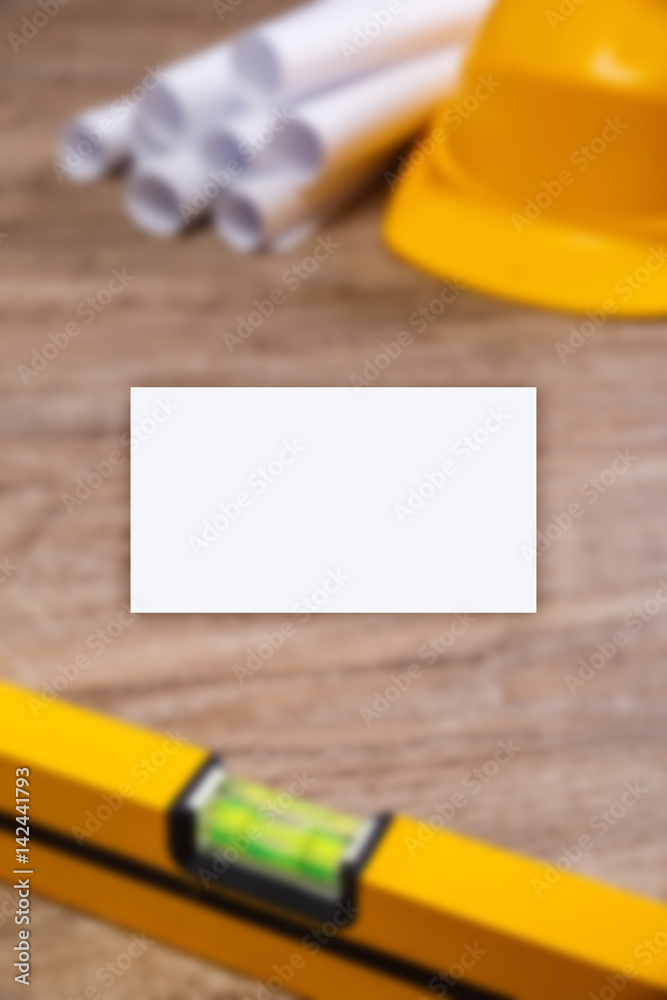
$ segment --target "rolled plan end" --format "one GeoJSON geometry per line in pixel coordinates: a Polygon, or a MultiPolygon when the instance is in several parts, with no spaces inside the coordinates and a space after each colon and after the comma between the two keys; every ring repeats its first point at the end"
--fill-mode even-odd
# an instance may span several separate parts
{"type": "Polygon", "coordinates": [[[155,236],[164,237],[175,236],[185,227],[179,209],[178,197],[170,180],[145,173],[137,173],[129,178],[124,198],[125,209],[130,218],[140,229],[155,236]]]}
{"type": "Polygon", "coordinates": [[[318,137],[308,122],[302,123],[289,108],[283,107],[243,113],[229,118],[209,129],[202,140],[201,147],[204,158],[212,169],[227,171],[232,174],[250,171],[257,167],[264,171],[278,171],[284,168],[294,171],[306,180],[318,174],[322,158],[322,151],[318,137]]]}
{"type": "Polygon", "coordinates": [[[460,43],[391,66],[335,89],[321,93],[295,106],[290,120],[272,142],[256,154],[257,169],[268,170],[279,167],[307,184],[334,183],[337,173],[350,174],[358,164],[389,154],[423,126],[436,103],[457,86],[466,48],[460,43]]]}
{"type": "Polygon", "coordinates": [[[232,249],[240,253],[255,253],[265,250],[277,252],[287,252],[297,246],[318,228],[322,220],[321,215],[305,214],[298,208],[295,212],[297,222],[287,222],[284,226],[272,224],[269,212],[263,211],[261,203],[248,191],[238,190],[222,196],[213,208],[214,225],[220,240],[232,249]]]}
{"type": "Polygon", "coordinates": [[[323,182],[308,187],[289,171],[249,174],[234,182],[213,204],[213,220],[218,235],[225,244],[240,252],[250,253],[265,250],[284,252],[294,248],[365,187],[380,170],[384,161],[375,159],[358,167],[352,174],[340,173],[333,177],[324,178],[323,182]]]}
{"type": "Polygon", "coordinates": [[[168,154],[139,162],[128,178],[124,196],[125,209],[132,220],[142,230],[159,237],[174,236],[209,216],[212,203],[228,185],[228,179],[223,176],[217,176],[209,171],[197,149],[186,148],[176,150],[168,154]]]}
{"type": "Polygon", "coordinates": [[[493,0],[411,0],[410,4],[391,0],[384,5],[366,0],[327,3],[319,1],[287,13],[246,32],[233,44],[232,63],[239,80],[249,88],[269,99],[290,98],[320,90],[344,79],[363,74],[389,64],[414,57],[450,43],[468,39],[491,6],[493,0]]]}
{"type": "Polygon", "coordinates": [[[160,72],[158,85],[148,93],[138,110],[132,132],[132,142],[140,153],[148,154],[166,151],[178,144],[199,134],[206,124],[217,117],[240,110],[244,102],[232,75],[229,45],[225,43],[207,49],[160,72]]]}
{"type": "Polygon", "coordinates": [[[246,156],[241,147],[242,140],[222,125],[213,131],[208,132],[203,138],[200,145],[202,155],[205,161],[212,169],[221,170],[232,170],[240,172],[244,169],[247,162],[246,156]]]}
{"type": "Polygon", "coordinates": [[[243,178],[216,201],[213,207],[213,219],[216,230],[222,242],[239,252],[250,253],[266,250],[278,251],[291,249],[318,226],[325,207],[306,195],[302,187],[292,176],[282,173],[249,175],[243,178]]]}
{"type": "Polygon", "coordinates": [[[281,64],[279,52],[276,47],[272,46],[269,38],[263,37],[260,32],[255,32],[240,40],[236,52],[235,66],[241,78],[261,93],[269,95],[275,95],[286,89],[285,80],[287,75],[284,68],[281,64]]]}
{"type": "Polygon", "coordinates": [[[186,117],[177,96],[168,86],[161,84],[147,99],[136,117],[133,133],[133,143],[140,155],[160,152],[175,145],[187,129],[186,117]]]}
{"type": "Polygon", "coordinates": [[[60,135],[57,153],[61,174],[74,182],[85,183],[98,179],[126,164],[131,159],[131,139],[133,112],[127,105],[118,100],[83,112],[67,122],[60,135]]]}

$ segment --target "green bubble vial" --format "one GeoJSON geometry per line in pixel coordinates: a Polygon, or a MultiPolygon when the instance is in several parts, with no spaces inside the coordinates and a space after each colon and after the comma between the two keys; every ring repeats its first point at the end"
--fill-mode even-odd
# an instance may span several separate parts
{"type": "Polygon", "coordinates": [[[196,818],[196,837],[199,850],[207,854],[222,853],[229,860],[244,866],[328,895],[336,895],[340,890],[344,863],[362,833],[366,822],[246,781],[226,776],[217,790],[198,810],[196,818]]]}

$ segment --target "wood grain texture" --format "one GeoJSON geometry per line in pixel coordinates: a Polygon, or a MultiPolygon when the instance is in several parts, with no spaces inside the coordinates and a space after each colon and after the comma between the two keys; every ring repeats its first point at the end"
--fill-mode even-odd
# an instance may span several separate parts
{"type": "MultiPolygon", "coordinates": [[[[387,385],[537,385],[539,389],[539,523],[543,530],[626,448],[637,460],[539,559],[540,612],[535,616],[483,616],[382,716],[366,727],[359,711],[419,654],[420,647],[450,627],[449,616],[321,616],[305,625],[248,681],[240,685],[233,669],[281,620],[267,616],[143,616],[72,684],[67,696],[83,704],[160,728],[177,727],[224,753],[236,772],[279,785],[305,766],[315,781],[313,797],[344,810],[403,810],[426,817],[457,790],[466,774],[494,753],[497,741],[512,736],[523,749],[456,817],[453,826],[470,834],[550,860],[587,830],[592,816],[618,799],[626,781],[643,780],[650,791],[583,859],[580,870],[650,895],[667,899],[667,718],[666,613],[660,610],[575,697],[564,679],[620,628],[627,613],[654,596],[667,573],[666,324],[610,322],[564,365],[554,349],[578,319],[531,311],[466,292],[430,325],[376,383],[387,385]]],[[[407,325],[411,312],[439,295],[439,284],[405,266],[382,247],[380,223],[387,192],[379,188],[325,229],[341,247],[232,355],[221,338],[308,253],[308,245],[285,257],[230,255],[205,228],[171,244],[139,235],[122,216],[118,178],[85,188],[59,183],[50,167],[54,133],[67,114],[128,89],[142,73],[278,8],[274,3],[246,0],[221,25],[209,2],[73,0],[16,56],[5,39],[34,8],[27,2],[5,3],[0,13],[2,68],[0,178],[0,309],[2,314],[0,424],[0,556],[17,568],[0,587],[1,674],[37,687],[85,647],[86,637],[115,618],[128,595],[129,456],[113,476],[71,515],[61,500],[77,478],[119,446],[128,422],[130,385],[340,385],[407,325]],[[135,280],[40,375],[24,385],[16,369],[76,315],[77,305],[106,285],[112,269],[126,268],[135,280]]],[[[100,966],[125,950],[127,934],[41,900],[35,907],[35,998],[53,1000],[81,995],[100,966]]],[[[155,944],[108,995],[149,1000],[232,1000],[254,994],[241,979],[155,944]]],[[[7,921],[0,929],[0,997],[20,997],[7,962],[15,931],[7,921]]]]}

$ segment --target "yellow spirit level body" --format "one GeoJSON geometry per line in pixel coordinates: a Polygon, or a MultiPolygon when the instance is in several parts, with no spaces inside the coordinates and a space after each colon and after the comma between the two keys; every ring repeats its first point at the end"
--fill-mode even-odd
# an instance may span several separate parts
{"type": "Polygon", "coordinates": [[[58,901],[154,937],[267,983],[264,997],[282,989],[316,1000],[416,1000],[433,995],[475,1000],[603,1000],[622,991],[627,1000],[667,1000],[667,906],[567,873],[548,892],[535,891],[544,878],[544,865],[445,831],[423,838],[423,824],[400,816],[388,822],[359,871],[353,896],[342,898],[324,922],[227,884],[224,878],[203,879],[185,865],[173,830],[179,802],[210,773],[211,755],[174,734],[158,734],[58,701],[47,705],[32,692],[0,683],[0,876],[14,879],[16,770],[30,770],[30,863],[33,889],[58,901]]]}

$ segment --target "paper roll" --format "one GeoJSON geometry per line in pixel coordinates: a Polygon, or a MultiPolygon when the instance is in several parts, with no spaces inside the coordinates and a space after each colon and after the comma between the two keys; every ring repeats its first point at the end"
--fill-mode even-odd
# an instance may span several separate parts
{"type": "MultiPolygon", "coordinates": [[[[434,103],[456,87],[464,56],[464,45],[457,44],[398,65],[320,95],[295,107],[294,115],[254,159],[256,170],[236,181],[213,205],[214,224],[221,239],[238,251],[291,248],[358,191],[380,170],[393,151],[425,122],[434,103]]],[[[259,118],[239,118],[234,129],[219,133],[221,155],[240,158],[240,138],[250,123],[255,128],[259,118]]]]}
{"type": "Polygon", "coordinates": [[[213,221],[220,239],[235,250],[248,253],[264,250],[283,251],[291,249],[317,229],[322,222],[371,182],[383,164],[374,159],[357,170],[353,175],[343,174],[327,179],[318,185],[305,187],[289,172],[249,174],[237,181],[213,203],[213,221]]]}
{"type": "Polygon", "coordinates": [[[60,173],[69,179],[81,183],[96,180],[127,162],[130,157],[130,139],[134,110],[126,103],[118,100],[111,103],[86,110],[69,121],[62,130],[57,153],[60,173]]]}
{"type": "Polygon", "coordinates": [[[149,154],[169,149],[179,142],[189,141],[211,120],[239,110],[243,105],[243,99],[232,70],[230,45],[224,43],[210,47],[161,71],[159,84],[147,97],[138,110],[132,132],[133,143],[141,154],[149,154]]]}
{"type": "Polygon", "coordinates": [[[126,211],[135,224],[145,231],[160,237],[173,236],[209,216],[213,201],[230,185],[230,176],[209,170],[199,151],[191,147],[184,147],[162,155],[139,161],[127,180],[124,199],[126,211]]]}
{"type": "MultiPolygon", "coordinates": [[[[267,108],[263,106],[222,120],[207,130],[201,140],[202,154],[213,170],[230,170],[238,167],[246,171],[258,166],[264,171],[280,168],[285,162],[290,167],[294,158],[309,160],[309,146],[312,157],[318,154],[309,129],[301,129],[294,112],[286,105],[267,108]],[[286,149],[281,137],[284,133],[285,140],[289,136],[286,149]]],[[[317,0],[319,4],[334,0],[317,0]]]]}
{"type": "Polygon", "coordinates": [[[316,183],[322,178],[353,169],[355,165],[391,151],[422,127],[436,102],[456,87],[465,54],[465,46],[457,44],[387,68],[351,82],[346,86],[325,92],[295,106],[290,119],[266,146],[255,157],[258,169],[282,168],[308,183],[316,183]]]}
{"type": "Polygon", "coordinates": [[[243,35],[233,44],[232,59],[240,81],[269,98],[288,98],[310,92],[390,63],[404,60],[467,37],[491,5],[492,0],[360,0],[343,0],[339,3],[327,2],[312,3],[262,24],[243,35]]]}

